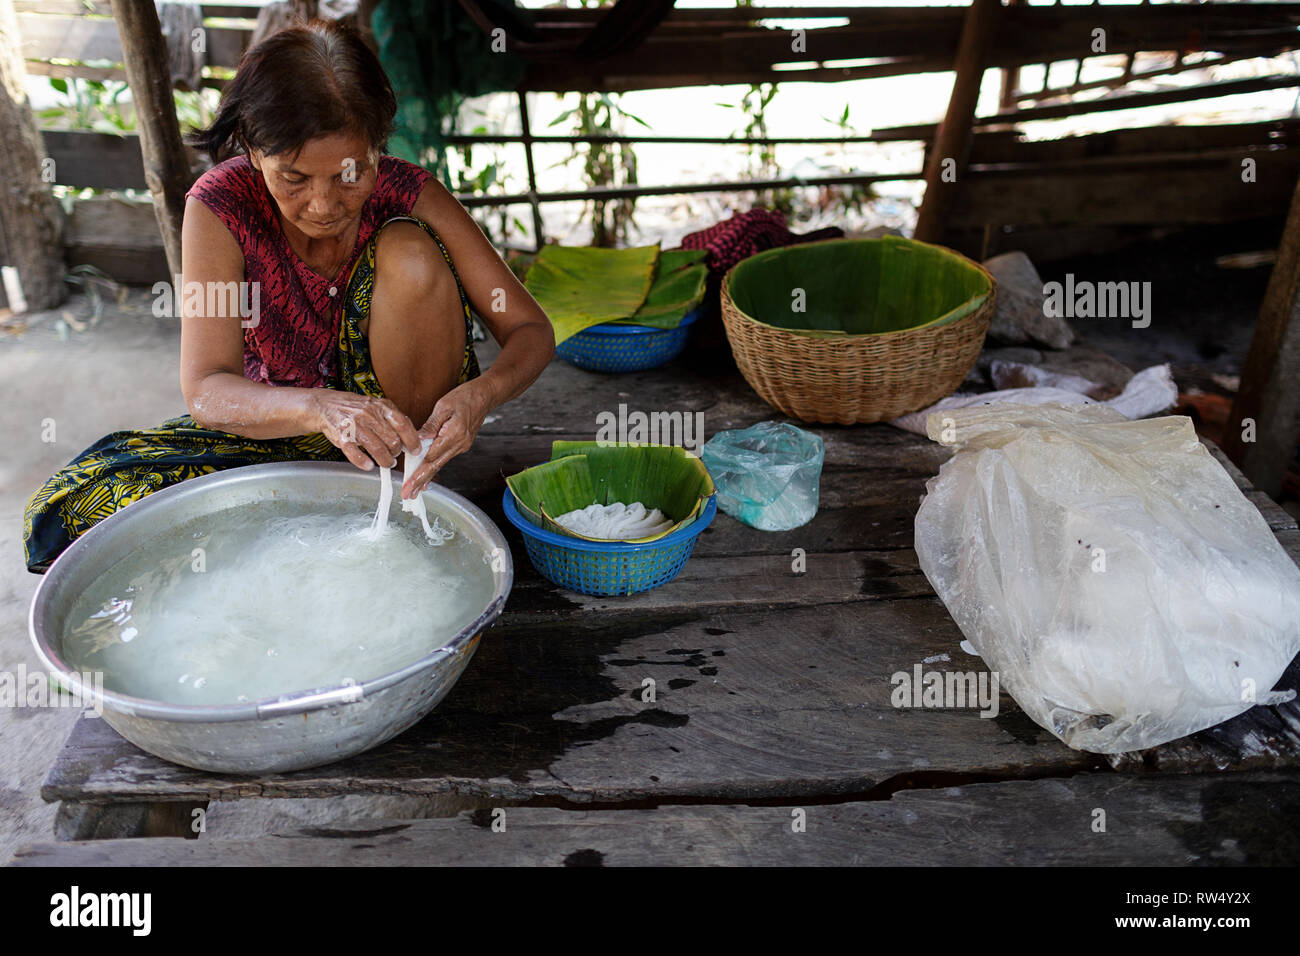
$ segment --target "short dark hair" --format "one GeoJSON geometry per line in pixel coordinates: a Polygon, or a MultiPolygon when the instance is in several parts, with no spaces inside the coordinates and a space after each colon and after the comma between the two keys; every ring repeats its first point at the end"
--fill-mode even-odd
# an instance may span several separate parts
{"type": "Polygon", "coordinates": [[[207,153],[215,163],[253,148],[269,155],[297,152],[308,140],[324,134],[342,132],[357,135],[382,152],[386,147],[396,111],[396,96],[378,59],[354,28],[331,20],[315,19],[277,31],[244,53],[234,78],[225,89],[216,118],[207,129],[195,131],[185,138],[188,144],[207,153]]]}

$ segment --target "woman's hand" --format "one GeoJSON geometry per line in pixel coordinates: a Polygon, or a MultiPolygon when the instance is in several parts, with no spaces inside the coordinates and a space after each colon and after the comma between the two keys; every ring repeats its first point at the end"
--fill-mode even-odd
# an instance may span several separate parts
{"type": "Polygon", "coordinates": [[[421,444],[419,435],[409,418],[388,399],[370,397],[333,389],[313,389],[312,404],[316,428],[356,466],[369,472],[377,465],[390,468],[396,466],[396,455],[404,449],[417,454],[421,444]]]}
{"type": "Polygon", "coordinates": [[[453,388],[437,402],[428,420],[419,431],[419,438],[434,440],[423,462],[402,488],[401,495],[403,499],[416,497],[450,460],[470,449],[492,404],[482,388],[482,379],[475,379],[453,388]]]}

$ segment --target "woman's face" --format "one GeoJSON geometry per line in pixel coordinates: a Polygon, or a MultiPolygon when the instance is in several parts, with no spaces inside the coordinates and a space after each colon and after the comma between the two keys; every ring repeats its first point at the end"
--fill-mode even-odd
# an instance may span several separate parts
{"type": "Polygon", "coordinates": [[[256,150],[249,150],[250,162],[263,174],[267,187],[284,218],[312,240],[343,236],[358,216],[376,184],[379,154],[362,139],[346,133],[331,133],[307,141],[296,156],[288,152],[268,156],[256,150]]]}

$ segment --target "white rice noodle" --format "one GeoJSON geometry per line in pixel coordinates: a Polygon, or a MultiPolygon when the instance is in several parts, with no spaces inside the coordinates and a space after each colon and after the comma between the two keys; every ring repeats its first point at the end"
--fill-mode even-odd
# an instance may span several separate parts
{"type": "MultiPolygon", "coordinates": [[[[380,466],[380,500],[371,527],[363,533],[372,541],[385,534],[393,495],[391,480],[391,469],[380,466]]],[[[415,514],[419,518],[428,541],[441,544],[453,537],[455,532],[442,528],[436,520],[431,524],[428,517],[423,495],[411,499],[401,499],[401,511],[415,514]]],[[[418,457],[406,453],[402,478],[403,485],[423,462],[432,444],[433,439],[423,439],[418,457]]]]}
{"type": "Polygon", "coordinates": [[[370,528],[362,533],[370,540],[376,540],[385,533],[393,494],[391,482],[391,469],[384,467],[380,467],[380,496],[378,506],[370,528]]]}
{"type": "Polygon", "coordinates": [[[617,502],[607,505],[595,504],[555,517],[556,522],[567,529],[588,537],[612,540],[625,540],[642,538],[661,533],[672,527],[675,522],[656,508],[648,511],[642,502],[628,504],[617,502]]]}
{"type": "MultiPolygon", "coordinates": [[[[451,537],[451,533],[438,526],[435,519],[434,526],[430,525],[424,499],[421,495],[411,499],[401,499],[401,511],[412,513],[418,516],[426,536],[432,542],[441,543],[451,537]]],[[[432,444],[433,439],[423,439],[418,457],[406,454],[403,475],[403,485],[424,461],[432,444]]]]}

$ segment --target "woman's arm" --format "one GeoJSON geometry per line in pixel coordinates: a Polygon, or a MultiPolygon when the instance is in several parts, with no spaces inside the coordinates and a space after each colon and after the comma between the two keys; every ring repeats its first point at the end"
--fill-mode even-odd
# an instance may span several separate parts
{"type": "Polygon", "coordinates": [[[504,261],[471,216],[437,179],[430,179],[412,209],[412,214],[433,226],[446,246],[471,304],[502,348],[498,357],[482,375],[448,392],[435,406],[428,422],[420,429],[422,437],[435,438],[425,461],[403,489],[403,496],[413,496],[453,458],[469,449],[487,413],[524,392],[538,377],[554,355],[554,333],[545,313],[504,261]]]}
{"type": "MultiPolygon", "coordinates": [[[[254,439],[271,439],[321,432],[357,466],[369,470],[375,461],[388,467],[403,446],[416,451],[420,445],[412,423],[389,401],[328,389],[280,387],[253,382],[243,376],[244,334],[240,316],[212,316],[206,314],[207,291],[211,283],[239,283],[245,279],[243,254],[236,240],[216,215],[199,201],[191,198],[186,205],[182,234],[182,288],[174,291],[175,302],[185,305],[184,290],[196,282],[204,290],[202,314],[188,315],[182,307],[180,386],[191,415],[199,426],[254,439]]],[[[229,297],[213,296],[214,301],[229,301],[229,297]]]]}

